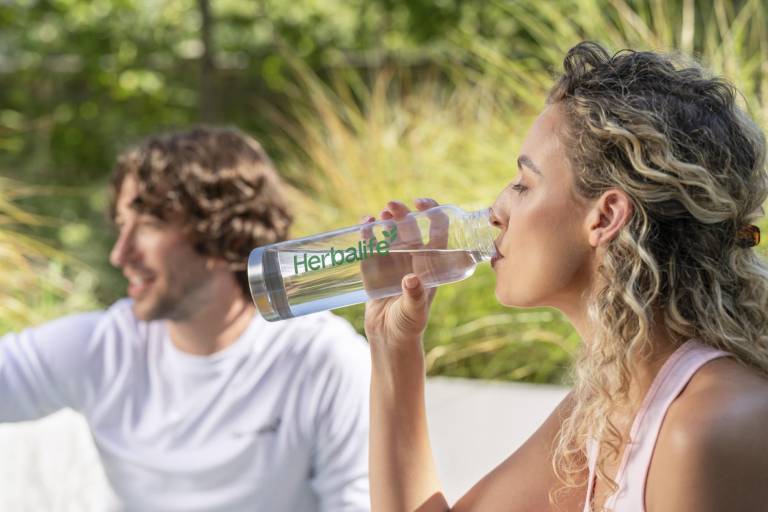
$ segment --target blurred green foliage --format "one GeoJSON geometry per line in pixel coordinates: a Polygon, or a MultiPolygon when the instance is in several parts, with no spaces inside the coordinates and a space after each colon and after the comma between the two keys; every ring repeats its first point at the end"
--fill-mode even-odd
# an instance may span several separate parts
{"type": "Polygon", "coordinates": [[[79,236],[78,231],[83,232],[79,224],[65,224],[33,214],[16,205],[20,198],[43,194],[50,195],[51,190],[32,187],[4,178],[0,178],[0,291],[0,333],[32,324],[72,311],[95,309],[97,305],[92,296],[92,290],[95,283],[94,273],[64,253],[26,233],[30,227],[48,224],[58,228],[64,236],[79,236]]]}
{"type": "MultiPolygon", "coordinates": [[[[5,303],[0,303],[0,332],[69,311],[111,303],[125,292],[121,276],[107,265],[107,254],[114,237],[104,216],[108,176],[117,152],[148,134],[201,122],[235,125],[261,139],[291,186],[298,215],[294,237],[355,223],[363,213],[377,214],[387,199],[429,196],[470,208],[486,206],[515,174],[515,154],[568,47],[583,39],[597,39],[610,47],[684,51],[734,81],[742,89],[746,108],[763,124],[768,117],[768,42],[764,0],[580,0],[467,2],[460,0],[196,0],[21,0],[0,3],[0,174],[14,180],[0,183],[0,265],[5,303]]],[[[430,374],[548,382],[561,381],[579,339],[557,311],[508,309],[498,306],[493,293],[494,275],[485,265],[470,280],[440,288],[425,343],[430,374]]],[[[362,306],[338,311],[361,329],[362,306]]]]}

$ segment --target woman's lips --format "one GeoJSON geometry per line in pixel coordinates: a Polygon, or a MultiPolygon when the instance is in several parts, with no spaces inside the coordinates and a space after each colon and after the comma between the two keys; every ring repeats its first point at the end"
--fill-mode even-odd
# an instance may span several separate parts
{"type": "Polygon", "coordinates": [[[495,252],[490,261],[491,266],[494,267],[496,262],[504,257],[500,252],[494,243],[495,248],[495,252]]]}

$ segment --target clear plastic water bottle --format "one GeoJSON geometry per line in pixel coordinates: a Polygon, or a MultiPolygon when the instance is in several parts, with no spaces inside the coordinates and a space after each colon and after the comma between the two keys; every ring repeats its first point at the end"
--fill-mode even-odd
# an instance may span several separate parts
{"type": "Polygon", "coordinates": [[[464,279],[472,275],[478,263],[490,260],[495,252],[494,239],[498,231],[490,224],[488,208],[470,213],[454,205],[442,205],[423,211],[410,212],[403,220],[387,219],[257,248],[250,253],[248,264],[248,277],[253,300],[264,318],[274,321],[364,302],[401,293],[401,280],[407,273],[416,273],[427,288],[464,279]]]}

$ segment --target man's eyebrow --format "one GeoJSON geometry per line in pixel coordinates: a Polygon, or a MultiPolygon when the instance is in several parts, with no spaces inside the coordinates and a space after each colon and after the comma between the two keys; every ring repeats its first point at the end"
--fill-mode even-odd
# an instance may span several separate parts
{"type": "Polygon", "coordinates": [[[524,166],[543,177],[543,175],[541,171],[533,162],[529,157],[525,155],[521,155],[517,160],[518,169],[520,169],[524,166]]]}

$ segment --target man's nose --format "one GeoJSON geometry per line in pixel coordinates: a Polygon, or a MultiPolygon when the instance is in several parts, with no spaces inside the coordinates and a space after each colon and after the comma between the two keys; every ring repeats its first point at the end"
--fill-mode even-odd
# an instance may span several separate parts
{"type": "Polygon", "coordinates": [[[118,237],[110,253],[109,260],[112,265],[119,268],[125,265],[125,264],[133,255],[135,251],[134,231],[132,227],[127,226],[120,230],[118,237]]]}

